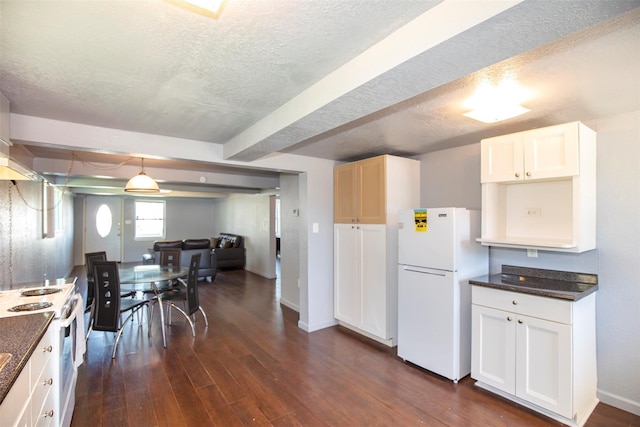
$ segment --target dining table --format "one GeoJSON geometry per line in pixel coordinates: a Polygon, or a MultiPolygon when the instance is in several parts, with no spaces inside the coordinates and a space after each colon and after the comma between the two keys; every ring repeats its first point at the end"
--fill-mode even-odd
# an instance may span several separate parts
{"type": "Polygon", "coordinates": [[[118,266],[121,290],[121,293],[152,293],[156,296],[158,303],[160,312],[163,347],[166,347],[166,334],[164,314],[162,299],[162,294],[173,286],[173,283],[176,279],[188,276],[188,267],[168,267],[155,264],[147,265],[123,263],[118,266]]]}

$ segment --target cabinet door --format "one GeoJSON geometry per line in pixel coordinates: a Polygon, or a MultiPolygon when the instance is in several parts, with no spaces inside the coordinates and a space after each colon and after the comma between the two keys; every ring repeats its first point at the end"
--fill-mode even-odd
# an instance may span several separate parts
{"type": "Polygon", "coordinates": [[[357,188],[356,184],[357,180],[356,166],[355,162],[334,167],[334,223],[351,223],[356,222],[357,212],[356,206],[357,200],[356,192],[357,188]]]}
{"type": "Polygon", "coordinates": [[[515,394],[515,366],[516,362],[515,347],[515,315],[507,312],[473,304],[472,309],[472,364],[471,377],[511,394],[515,394]]]}
{"type": "Polygon", "coordinates": [[[30,400],[31,388],[30,361],[28,361],[24,367],[16,380],[9,390],[0,407],[0,425],[5,426],[17,426],[21,427],[31,425],[31,419],[30,400]]]}
{"type": "Polygon", "coordinates": [[[357,199],[358,215],[358,222],[369,224],[386,224],[386,177],[385,156],[379,156],[370,159],[362,160],[357,162],[358,185],[357,199]]]}
{"type": "Polygon", "coordinates": [[[386,226],[382,225],[358,225],[361,258],[359,269],[362,289],[361,322],[359,327],[363,330],[383,339],[389,339],[388,322],[387,295],[386,238],[386,226]]]}
{"type": "Polygon", "coordinates": [[[525,179],[543,179],[573,176],[579,174],[579,144],[578,127],[576,123],[567,124],[538,129],[522,133],[524,140],[524,169],[525,179]]]}
{"type": "Polygon", "coordinates": [[[358,270],[359,268],[359,247],[356,226],[349,224],[334,224],[334,314],[336,319],[343,321],[351,325],[358,326],[360,317],[360,309],[361,293],[358,270]]]}
{"type": "Polygon", "coordinates": [[[516,328],[516,396],[568,418],[572,418],[572,398],[571,393],[572,379],[571,346],[572,337],[571,326],[545,320],[523,316],[518,316],[516,328]]]}
{"type": "Polygon", "coordinates": [[[513,181],[524,180],[523,169],[524,165],[523,160],[523,148],[521,135],[518,133],[485,139],[481,141],[481,183],[513,181]]]}

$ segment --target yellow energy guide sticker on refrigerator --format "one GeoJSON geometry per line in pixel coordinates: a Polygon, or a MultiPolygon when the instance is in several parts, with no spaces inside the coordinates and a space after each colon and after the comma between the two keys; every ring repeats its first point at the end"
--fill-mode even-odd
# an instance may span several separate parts
{"type": "Polygon", "coordinates": [[[419,209],[414,210],[415,232],[428,232],[428,214],[426,209],[419,209]]]}

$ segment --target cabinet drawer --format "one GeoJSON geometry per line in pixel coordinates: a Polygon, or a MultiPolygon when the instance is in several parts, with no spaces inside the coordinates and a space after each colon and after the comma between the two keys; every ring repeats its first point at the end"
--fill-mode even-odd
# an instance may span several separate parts
{"type": "Polygon", "coordinates": [[[496,309],[566,324],[572,324],[572,303],[567,301],[513,292],[478,286],[472,286],[472,303],[496,309]]]}
{"type": "Polygon", "coordinates": [[[49,386],[45,396],[41,396],[44,400],[41,404],[35,400],[35,394],[32,403],[32,425],[36,427],[47,427],[55,424],[54,420],[61,415],[56,413],[55,404],[55,393],[51,386],[49,386]],[[39,406],[39,410],[34,409],[39,406]]]}
{"type": "Polygon", "coordinates": [[[55,354],[58,343],[54,343],[55,334],[53,333],[53,329],[50,327],[37,345],[31,357],[31,370],[32,388],[35,387],[35,382],[40,376],[42,371],[49,361],[52,355],[55,354]]]}
{"type": "Polygon", "coordinates": [[[31,398],[32,420],[34,425],[39,424],[43,421],[51,418],[51,414],[46,417],[43,415],[53,410],[53,401],[51,396],[54,395],[53,388],[58,386],[57,381],[54,377],[54,365],[53,360],[49,358],[40,375],[34,383],[33,393],[31,398]]]}

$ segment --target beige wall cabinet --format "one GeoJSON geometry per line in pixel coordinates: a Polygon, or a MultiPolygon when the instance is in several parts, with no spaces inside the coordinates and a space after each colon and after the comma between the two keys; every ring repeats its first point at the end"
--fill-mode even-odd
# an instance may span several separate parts
{"type": "Polygon", "coordinates": [[[334,223],[355,223],[384,224],[386,220],[386,168],[388,156],[380,156],[338,166],[334,170],[334,223]]]}
{"type": "Polygon", "coordinates": [[[400,209],[419,207],[420,188],[419,183],[419,162],[415,160],[386,155],[338,166],[334,171],[334,316],[342,325],[387,345],[395,345],[397,333],[397,214],[400,209]]]}
{"type": "Polygon", "coordinates": [[[596,200],[596,133],[579,122],[571,123],[486,139],[481,141],[482,223],[482,236],[478,241],[485,245],[580,253],[595,248],[596,200]]]}
{"type": "Polygon", "coordinates": [[[596,395],[595,322],[595,293],[575,302],[539,297],[494,289],[472,286],[472,365],[471,376],[478,381],[478,385],[570,425],[583,425],[598,402],[596,395]]]}

